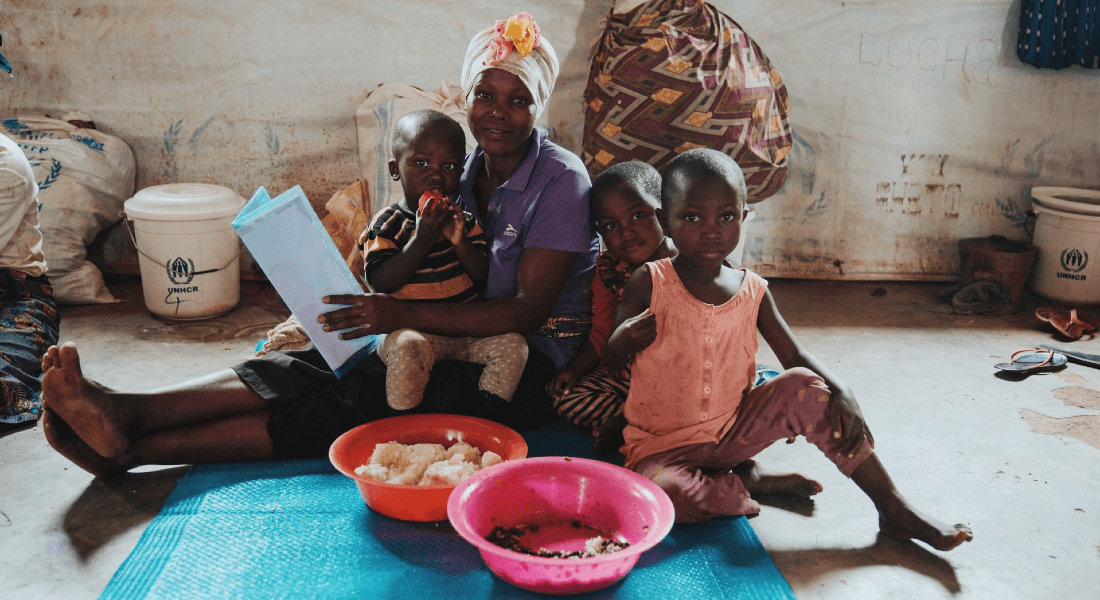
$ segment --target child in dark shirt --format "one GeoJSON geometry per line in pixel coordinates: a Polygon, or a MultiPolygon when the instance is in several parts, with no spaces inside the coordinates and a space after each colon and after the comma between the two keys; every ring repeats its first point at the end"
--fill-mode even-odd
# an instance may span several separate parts
{"type": "MultiPolygon", "coordinates": [[[[376,214],[360,240],[365,266],[365,278],[371,290],[411,302],[463,302],[475,300],[485,280],[488,267],[488,249],[485,234],[472,215],[450,199],[459,184],[465,153],[465,135],[457,122],[438,111],[424,110],[406,114],[396,122],[389,170],[392,178],[401,182],[405,197],[376,214]],[[418,206],[425,193],[443,198],[422,207],[418,206]]],[[[397,411],[411,410],[420,404],[433,364],[444,359],[484,364],[478,386],[486,401],[487,412],[512,398],[527,359],[527,343],[521,334],[513,333],[485,338],[440,336],[403,328],[384,336],[377,352],[387,367],[386,382],[387,404],[397,411]]]]}

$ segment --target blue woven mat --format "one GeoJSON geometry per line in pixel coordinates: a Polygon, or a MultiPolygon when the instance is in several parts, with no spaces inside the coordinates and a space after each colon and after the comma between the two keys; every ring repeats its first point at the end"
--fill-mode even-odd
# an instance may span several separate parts
{"type": "MultiPolygon", "coordinates": [[[[411,523],[389,519],[367,509],[353,482],[333,469],[327,460],[211,464],[190,468],[102,593],[101,599],[162,598],[177,600],[191,598],[370,598],[391,599],[528,598],[545,597],[520,590],[492,576],[473,547],[456,534],[448,523],[411,523]]],[[[791,590],[744,517],[690,526],[676,526],[662,543],[645,553],[624,582],[579,598],[650,599],[654,598],[743,599],[795,599],[791,590]]],[[[566,454],[592,457],[588,439],[558,424],[526,435],[533,456],[566,454]]]]}

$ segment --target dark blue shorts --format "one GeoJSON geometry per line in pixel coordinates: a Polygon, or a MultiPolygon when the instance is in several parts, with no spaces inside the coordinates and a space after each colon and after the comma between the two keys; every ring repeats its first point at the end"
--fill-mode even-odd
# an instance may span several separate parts
{"type": "Polygon", "coordinates": [[[515,394],[505,406],[493,405],[490,412],[478,386],[482,365],[457,361],[443,361],[434,365],[421,404],[413,410],[397,412],[386,403],[385,366],[375,353],[371,355],[342,378],[336,378],[318,351],[311,345],[299,350],[275,351],[234,366],[234,371],[250,388],[266,400],[271,411],[268,432],[272,440],[274,459],[326,457],[331,443],[341,434],[363,423],[399,414],[420,413],[464,414],[490,419],[521,431],[538,428],[558,419],[544,385],[556,374],[556,368],[549,357],[530,345],[528,360],[515,394]]]}

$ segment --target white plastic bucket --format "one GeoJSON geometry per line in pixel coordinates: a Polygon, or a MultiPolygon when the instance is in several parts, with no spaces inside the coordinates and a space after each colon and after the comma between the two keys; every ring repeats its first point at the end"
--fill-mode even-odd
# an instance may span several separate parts
{"type": "Polygon", "coordinates": [[[1029,280],[1029,288],[1036,294],[1046,299],[1072,306],[1088,306],[1100,304],[1100,191],[1061,187],[1034,187],[1032,191],[1033,209],[1037,216],[1033,241],[1038,250],[1037,258],[1029,280]]]}
{"type": "Polygon", "coordinates": [[[240,242],[230,223],[245,205],[244,199],[228,188],[207,184],[169,184],[145,188],[124,203],[126,218],[133,222],[145,303],[151,313],[168,319],[187,320],[208,318],[229,312],[238,304],[240,297],[239,262],[240,242]]]}

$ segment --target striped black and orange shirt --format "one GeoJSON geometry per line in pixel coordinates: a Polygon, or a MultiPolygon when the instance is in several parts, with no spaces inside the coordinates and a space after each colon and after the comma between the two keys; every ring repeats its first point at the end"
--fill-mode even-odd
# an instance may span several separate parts
{"type": "MultiPolygon", "coordinates": [[[[473,282],[459,261],[454,246],[442,236],[432,246],[425,260],[405,284],[389,295],[404,300],[418,302],[464,302],[477,299],[481,287],[473,282]]],[[[386,260],[399,253],[415,234],[416,215],[395,203],[376,214],[367,228],[360,237],[359,246],[364,258],[364,277],[369,283],[371,271],[386,260]]],[[[482,252],[488,252],[488,243],[484,232],[471,213],[465,212],[467,240],[482,252]]]]}

